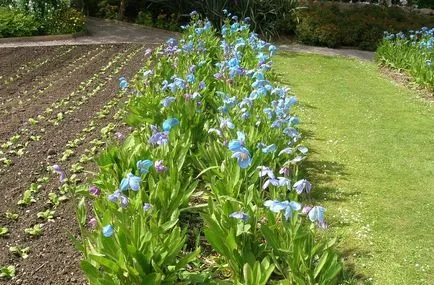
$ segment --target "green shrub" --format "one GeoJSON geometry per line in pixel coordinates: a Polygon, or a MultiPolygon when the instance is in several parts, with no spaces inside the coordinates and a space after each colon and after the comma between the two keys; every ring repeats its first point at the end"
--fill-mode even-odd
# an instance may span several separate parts
{"type": "Polygon", "coordinates": [[[298,40],[303,43],[330,47],[345,46],[352,46],[367,50],[375,50],[382,38],[383,31],[397,32],[420,28],[422,26],[430,25],[434,21],[434,17],[406,11],[398,7],[390,7],[390,8],[374,5],[370,5],[341,8],[337,4],[329,3],[322,3],[318,4],[310,4],[307,9],[299,10],[297,15],[300,20],[296,28],[296,32],[298,40]]]}
{"type": "Polygon", "coordinates": [[[29,36],[34,35],[38,32],[37,23],[31,15],[27,15],[21,12],[14,10],[6,8],[0,8],[0,37],[12,37],[29,36]]]}
{"type": "Polygon", "coordinates": [[[72,8],[65,8],[54,11],[51,17],[46,21],[45,30],[45,34],[64,34],[75,33],[81,31],[85,28],[85,18],[83,14],[72,8]]]}

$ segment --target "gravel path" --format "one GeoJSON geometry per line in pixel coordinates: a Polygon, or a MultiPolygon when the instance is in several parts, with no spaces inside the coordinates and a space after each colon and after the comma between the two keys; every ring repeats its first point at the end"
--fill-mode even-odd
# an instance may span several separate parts
{"type": "MultiPolygon", "coordinates": [[[[10,41],[0,42],[0,48],[7,47],[42,46],[69,45],[92,44],[132,43],[140,43],[159,45],[170,37],[178,37],[179,33],[167,31],[160,29],[149,27],[128,23],[89,17],[87,25],[89,33],[87,35],[74,38],[51,40],[32,40],[26,41],[11,39],[10,41]]],[[[364,60],[373,60],[375,53],[373,52],[350,49],[334,49],[322,47],[317,47],[291,43],[289,44],[278,44],[280,50],[311,53],[332,56],[345,56],[358,58],[364,60]]]]}

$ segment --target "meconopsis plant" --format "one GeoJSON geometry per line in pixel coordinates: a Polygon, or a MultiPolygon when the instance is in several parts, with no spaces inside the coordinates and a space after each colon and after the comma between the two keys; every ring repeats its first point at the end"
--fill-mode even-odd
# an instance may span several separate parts
{"type": "Polygon", "coordinates": [[[401,69],[409,73],[413,77],[416,82],[433,90],[434,90],[434,68],[433,64],[434,58],[434,28],[424,27],[416,31],[411,31],[407,34],[400,32],[395,34],[386,32],[385,31],[383,40],[377,50],[376,56],[378,61],[393,68],[401,69]]]}
{"type": "Polygon", "coordinates": [[[310,193],[316,188],[304,177],[299,177],[299,167],[310,151],[302,143],[302,134],[297,127],[301,120],[295,115],[297,100],[288,88],[275,85],[270,79],[272,60],[277,48],[250,32],[248,21],[227,17],[219,36],[208,20],[193,11],[191,23],[183,27],[185,31],[180,40],[170,39],[152,53],[149,61],[132,83],[122,77],[120,86],[131,92],[127,122],[136,129],[129,137],[114,142],[98,159],[99,173],[89,190],[77,189],[84,196],[79,205],[79,219],[83,235],[82,250],[85,256],[81,266],[92,284],[173,284],[179,282],[205,284],[217,279],[226,279],[234,284],[266,284],[273,280],[291,284],[333,284],[341,278],[342,265],[333,248],[333,242],[319,238],[315,232],[326,229],[325,208],[314,203],[310,193]],[[85,199],[91,199],[93,209],[87,213],[85,199]],[[204,245],[210,249],[199,254],[204,245]],[[206,267],[201,262],[208,259],[206,267]]]}

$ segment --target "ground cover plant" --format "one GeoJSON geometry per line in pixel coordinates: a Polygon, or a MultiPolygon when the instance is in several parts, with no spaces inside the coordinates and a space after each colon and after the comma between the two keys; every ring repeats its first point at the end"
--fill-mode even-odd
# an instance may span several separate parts
{"type": "MultiPolygon", "coordinates": [[[[287,88],[275,86],[270,82],[271,57],[277,49],[250,32],[248,24],[234,17],[226,19],[220,39],[209,21],[200,19],[199,14],[192,12],[192,21],[179,41],[172,39],[152,53],[151,59],[134,80],[129,82],[124,76],[119,79],[120,87],[131,93],[126,120],[135,130],[120,142],[113,142],[97,160],[100,171],[90,187],[70,185],[70,181],[64,182],[72,191],[82,197],[78,205],[78,218],[83,238],[76,243],[85,257],[80,264],[91,284],[136,284],[211,283],[216,279],[232,284],[266,284],[272,280],[290,284],[336,284],[342,277],[342,264],[333,247],[334,241],[316,234],[327,227],[324,217],[325,209],[310,198],[315,186],[299,174],[299,164],[304,161],[309,151],[303,144],[297,126],[301,120],[292,111],[297,101],[287,88]]],[[[63,181],[65,175],[57,164],[55,168],[63,181]]]]}
{"type": "Polygon", "coordinates": [[[434,28],[430,29],[425,27],[420,30],[414,31],[410,31],[407,35],[402,32],[395,34],[386,32],[384,38],[377,51],[376,55],[377,59],[380,63],[398,70],[402,70],[410,74],[416,82],[423,86],[425,86],[434,91],[434,68],[433,64],[434,58],[434,28]]]}
{"type": "Polygon", "coordinates": [[[355,284],[434,284],[434,269],[432,264],[434,217],[425,214],[432,210],[434,196],[432,191],[425,191],[432,185],[434,168],[432,162],[434,151],[432,144],[432,125],[433,119],[432,102],[383,76],[376,63],[337,57],[289,53],[285,54],[280,53],[273,61],[281,82],[289,85],[300,98],[299,111],[304,123],[300,130],[307,135],[306,142],[311,154],[303,166],[317,191],[312,192],[315,199],[326,206],[331,230],[337,235],[340,250],[345,253],[346,265],[353,264],[356,274],[353,279],[355,284]]]}

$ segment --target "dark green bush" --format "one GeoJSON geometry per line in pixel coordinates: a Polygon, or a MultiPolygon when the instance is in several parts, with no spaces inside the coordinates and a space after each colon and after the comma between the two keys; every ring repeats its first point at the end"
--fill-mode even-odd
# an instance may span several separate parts
{"type": "Polygon", "coordinates": [[[31,36],[37,34],[38,29],[38,25],[34,18],[30,15],[27,15],[19,11],[14,10],[0,7],[0,37],[12,37],[31,36]]]}
{"type": "Polygon", "coordinates": [[[301,43],[332,47],[345,46],[352,46],[367,50],[375,50],[382,38],[384,31],[396,32],[417,29],[423,26],[431,25],[434,21],[434,17],[410,12],[398,7],[385,7],[376,5],[352,6],[343,7],[332,3],[322,3],[318,4],[309,4],[306,9],[299,10],[297,14],[300,21],[297,25],[296,30],[297,38],[301,43]]]}
{"type": "Polygon", "coordinates": [[[416,1],[416,3],[417,4],[419,8],[429,8],[434,9],[434,0],[420,0],[416,1]]]}

